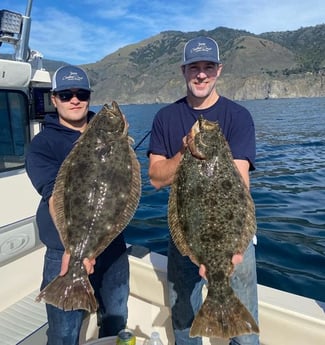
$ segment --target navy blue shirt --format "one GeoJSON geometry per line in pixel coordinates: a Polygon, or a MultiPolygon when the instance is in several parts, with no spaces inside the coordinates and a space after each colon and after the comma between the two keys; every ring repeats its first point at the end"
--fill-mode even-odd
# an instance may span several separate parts
{"type": "Polygon", "coordinates": [[[224,97],[220,96],[217,102],[209,108],[203,109],[194,109],[189,106],[185,97],[159,110],[154,119],[151,134],[148,154],[152,153],[170,158],[174,156],[182,148],[182,138],[188,134],[191,128],[201,114],[205,119],[218,122],[229,145],[234,159],[247,160],[250,164],[250,170],[254,170],[255,166],[256,148],[254,123],[251,115],[247,109],[240,105],[224,97]]]}
{"type": "MultiPolygon", "coordinates": [[[[30,145],[26,158],[26,171],[34,187],[41,196],[40,204],[37,210],[36,217],[40,238],[43,243],[48,247],[53,249],[64,250],[62,243],[49,211],[48,201],[52,194],[56,177],[61,165],[66,157],[68,155],[82,133],[76,130],[71,129],[60,124],[57,114],[50,114],[45,117],[43,130],[34,137],[30,145]]],[[[116,251],[111,246],[116,247],[117,251],[125,250],[125,245],[123,236],[122,234],[115,239],[110,247],[112,251],[116,251]]],[[[88,112],[88,122],[95,113],[88,112]]]]}

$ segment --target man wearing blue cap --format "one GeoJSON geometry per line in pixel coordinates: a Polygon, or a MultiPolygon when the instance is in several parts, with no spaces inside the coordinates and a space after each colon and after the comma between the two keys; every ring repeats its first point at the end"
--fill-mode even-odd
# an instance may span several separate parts
{"type": "MultiPolygon", "coordinates": [[[[249,188],[249,171],[254,170],[255,158],[256,153],[254,124],[250,113],[242,106],[218,94],[216,84],[222,70],[222,65],[220,61],[218,45],[212,38],[200,36],[189,41],[185,44],[181,67],[187,88],[187,96],[159,110],[154,119],[152,129],[148,153],[149,157],[149,176],[153,187],[160,188],[170,185],[173,181],[178,164],[181,160],[190,138],[190,130],[201,114],[207,120],[218,122],[229,145],[236,165],[245,183],[249,188]]],[[[191,338],[189,332],[192,322],[202,303],[201,289],[204,283],[204,267],[200,267],[200,275],[197,267],[188,257],[183,257],[170,239],[168,250],[168,274],[169,294],[175,340],[177,345],[201,345],[203,340],[199,337],[191,338]]],[[[251,242],[245,253],[233,256],[232,261],[235,267],[231,280],[232,288],[257,322],[258,320],[256,267],[254,246],[251,242]]],[[[252,345],[259,345],[259,338],[257,334],[252,334],[233,337],[229,344],[252,345]]]]}
{"type": "MultiPolygon", "coordinates": [[[[64,248],[52,218],[54,214],[52,193],[56,177],[60,167],[94,114],[89,108],[91,89],[87,74],[79,67],[69,65],[60,68],[55,72],[52,82],[52,102],[57,110],[57,114],[47,114],[44,120],[44,129],[33,138],[26,159],[26,170],[35,188],[41,196],[41,199],[36,216],[40,239],[46,245],[46,249],[41,290],[59,274],[64,275],[67,271],[69,256],[64,253],[64,248]]],[[[127,303],[129,292],[129,266],[123,234],[121,234],[96,258],[96,262],[85,259],[84,263],[96,296],[99,306],[98,313],[99,337],[116,335],[121,329],[125,328],[127,320],[127,303]]],[[[48,320],[48,345],[78,345],[81,326],[86,312],[82,310],[65,311],[46,303],[46,308],[48,320]]]]}

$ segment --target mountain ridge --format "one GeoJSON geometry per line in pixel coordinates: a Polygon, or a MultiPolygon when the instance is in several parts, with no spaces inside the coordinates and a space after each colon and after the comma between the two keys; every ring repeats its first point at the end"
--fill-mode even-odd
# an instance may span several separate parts
{"type": "Polygon", "coordinates": [[[199,35],[210,36],[218,42],[221,60],[224,66],[217,84],[218,92],[225,96],[236,100],[253,99],[303,97],[325,97],[325,24],[293,31],[264,33],[260,35],[256,35],[244,30],[238,30],[220,27],[210,31],[203,30],[195,32],[165,31],[137,43],[124,47],[94,63],[83,65],[89,74],[94,90],[93,102],[100,104],[109,102],[113,99],[121,103],[170,103],[185,95],[186,90],[180,67],[184,44],[190,39],[199,35]]]}
{"type": "MultiPolygon", "coordinates": [[[[315,26],[307,27],[292,31],[274,32],[268,32],[257,35],[244,30],[239,30],[223,27],[218,27],[212,30],[202,30],[193,32],[165,31],[136,43],[125,46],[95,62],[80,66],[88,72],[93,90],[92,103],[98,104],[110,103],[113,99],[122,104],[163,103],[170,103],[184,96],[186,92],[185,85],[180,67],[184,44],[190,39],[200,35],[212,37],[218,42],[223,69],[217,84],[218,93],[235,100],[304,97],[325,97],[325,23],[315,26]]],[[[59,67],[68,63],[43,59],[43,66],[52,73],[59,67]]]]}

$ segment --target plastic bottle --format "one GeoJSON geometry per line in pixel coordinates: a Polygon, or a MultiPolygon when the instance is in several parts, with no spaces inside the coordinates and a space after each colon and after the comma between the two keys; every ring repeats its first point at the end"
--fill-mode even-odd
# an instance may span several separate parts
{"type": "Polygon", "coordinates": [[[148,345],[163,345],[162,340],[161,342],[160,336],[158,332],[153,332],[152,331],[151,336],[148,342],[148,345]]]}

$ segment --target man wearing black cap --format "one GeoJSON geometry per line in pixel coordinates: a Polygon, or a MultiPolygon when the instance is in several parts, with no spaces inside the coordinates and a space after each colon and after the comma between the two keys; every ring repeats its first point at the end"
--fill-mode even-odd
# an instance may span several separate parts
{"type": "MultiPolygon", "coordinates": [[[[45,245],[46,249],[41,290],[59,274],[64,275],[67,271],[69,256],[64,253],[64,248],[52,218],[54,214],[52,193],[56,177],[60,167],[94,114],[89,109],[91,90],[87,74],[81,68],[74,66],[65,66],[60,68],[55,72],[52,82],[52,102],[57,110],[57,114],[49,114],[45,117],[43,130],[33,138],[26,159],[26,168],[28,175],[37,191],[42,196],[36,215],[40,238],[45,245]]],[[[121,329],[125,328],[127,319],[127,303],[129,292],[129,266],[123,234],[121,234],[96,258],[96,262],[85,259],[84,263],[94,290],[99,306],[98,314],[99,318],[99,337],[116,335],[121,329]]],[[[47,345],[78,345],[80,329],[86,311],[80,310],[64,311],[48,303],[46,307],[49,327],[47,332],[48,340],[47,345]]]]}
{"type": "MultiPolygon", "coordinates": [[[[222,65],[220,61],[218,45],[212,38],[200,36],[189,41],[185,44],[181,68],[187,87],[187,96],[163,108],[156,115],[153,123],[148,153],[149,157],[149,177],[153,186],[159,188],[170,185],[173,181],[177,167],[184,153],[191,128],[201,114],[207,120],[218,122],[229,145],[236,165],[245,183],[249,188],[249,171],[254,170],[255,158],[255,132],[253,120],[249,112],[242,106],[218,94],[216,84],[222,70],[222,65]]],[[[181,255],[170,239],[168,251],[168,274],[169,294],[175,340],[177,345],[201,345],[203,340],[199,337],[193,338],[189,337],[189,332],[192,322],[202,303],[201,290],[204,283],[204,267],[201,267],[199,275],[197,266],[187,257],[181,255]]],[[[251,242],[246,251],[243,255],[234,255],[232,261],[235,266],[231,281],[232,286],[235,292],[256,320],[258,320],[257,303],[257,287],[255,253],[254,246],[251,242]]],[[[251,334],[235,337],[230,340],[230,344],[251,345],[259,345],[258,335],[251,334]]]]}

